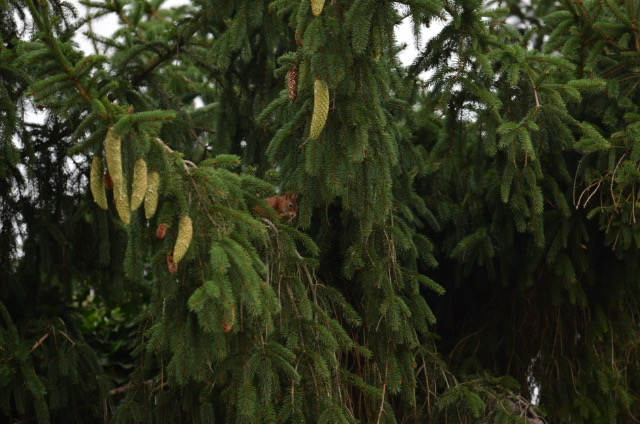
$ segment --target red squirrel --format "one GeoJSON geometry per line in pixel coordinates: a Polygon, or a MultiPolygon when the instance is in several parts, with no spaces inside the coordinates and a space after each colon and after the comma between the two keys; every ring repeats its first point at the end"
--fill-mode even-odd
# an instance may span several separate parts
{"type": "Polygon", "coordinates": [[[289,193],[284,194],[286,195],[271,197],[265,199],[272,208],[282,217],[288,216],[291,220],[297,216],[298,211],[297,194],[289,193]]]}

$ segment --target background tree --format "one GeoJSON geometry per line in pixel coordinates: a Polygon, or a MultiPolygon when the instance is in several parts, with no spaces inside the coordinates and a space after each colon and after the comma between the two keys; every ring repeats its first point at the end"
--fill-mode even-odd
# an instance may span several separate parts
{"type": "Polygon", "coordinates": [[[0,417],[4,420],[87,422],[514,422],[630,422],[639,418],[638,233],[635,214],[639,164],[636,151],[638,30],[636,1],[542,2],[523,7],[515,2],[248,0],[191,3],[174,9],[163,8],[163,0],[82,2],[90,9],[85,18],[64,1],[4,1],[0,13],[0,152],[0,262],[0,417]],[[410,16],[416,29],[442,19],[445,24],[408,69],[398,62],[394,28],[410,16]],[[89,33],[98,54],[83,53],[73,41],[80,27],[106,14],[117,14],[121,27],[108,39],[89,33]],[[299,193],[300,209],[296,220],[282,219],[261,199],[286,192],[299,193]],[[44,123],[31,122],[35,110],[43,110],[44,123]]]}

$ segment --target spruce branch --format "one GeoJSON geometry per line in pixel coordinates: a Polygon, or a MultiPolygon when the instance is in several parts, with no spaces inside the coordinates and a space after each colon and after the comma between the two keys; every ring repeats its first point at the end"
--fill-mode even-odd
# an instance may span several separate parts
{"type": "MultiPolygon", "coordinates": [[[[173,154],[176,152],[172,149],[159,138],[155,136],[154,141],[155,141],[164,149],[168,152],[168,153],[173,154]]],[[[184,169],[188,172],[186,173],[190,173],[190,167],[193,168],[197,168],[197,165],[191,161],[183,159],[181,159],[184,164],[184,169]]]]}
{"type": "Polygon", "coordinates": [[[179,53],[181,48],[186,44],[186,40],[190,38],[196,31],[196,26],[192,25],[185,35],[179,36],[175,42],[166,50],[164,54],[157,57],[154,61],[149,64],[140,72],[131,79],[132,86],[137,86],[151,74],[158,66],[171,59],[179,53]]]}
{"type": "Polygon", "coordinates": [[[55,36],[54,36],[47,12],[48,10],[44,1],[40,2],[41,5],[47,9],[42,16],[37,10],[32,0],[27,0],[27,4],[37,25],[41,31],[45,34],[43,38],[46,43],[50,48],[64,72],[87,103],[91,104],[92,99],[87,90],[81,85],[79,80],[73,73],[74,67],[68,59],[64,55],[55,36]]]}
{"type": "Polygon", "coordinates": [[[141,41],[146,42],[147,40],[145,36],[141,33],[137,27],[128,17],[124,12],[122,6],[117,0],[115,3],[114,11],[118,16],[121,20],[123,22],[130,28],[141,41]]]}
{"type": "Polygon", "coordinates": [[[583,17],[587,20],[589,24],[591,29],[597,33],[608,43],[612,45],[617,48],[618,48],[617,42],[608,36],[602,29],[600,25],[598,25],[590,15],[584,4],[583,0],[574,0],[574,2],[578,4],[581,13],[583,17]]]}

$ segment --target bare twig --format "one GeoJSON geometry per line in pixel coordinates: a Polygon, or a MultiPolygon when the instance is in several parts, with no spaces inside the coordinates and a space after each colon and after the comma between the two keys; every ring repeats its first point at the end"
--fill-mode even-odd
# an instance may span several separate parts
{"type": "Polygon", "coordinates": [[[31,353],[41,346],[42,346],[45,341],[49,338],[50,334],[50,332],[47,332],[34,344],[30,350],[30,354],[31,353]]]}
{"type": "MultiPolygon", "coordinates": [[[[176,152],[172,149],[159,138],[157,136],[154,140],[158,143],[168,152],[171,153],[176,152]]],[[[191,161],[182,159],[184,166],[185,170],[189,173],[189,167],[196,168],[197,166],[196,164],[191,161]]]]}
{"type": "Polygon", "coordinates": [[[536,104],[536,108],[540,108],[542,107],[540,102],[539,100],[538,91],[538,87],[536,86],[534,81],[530,74],[528,76],[529,78],[533,87],[534,95],[536,104]]]}
{"type": "MultiPolygon", "coordinates": [[[[130,382],[122,386],[113,389],[109,391],[109,395],[115,395],[123,393],[131,389],[133,385],[131,381],[130,382]]],[[[142,385],[144,385],[151,386],[157,378],[153,378],[143,382],[142,385]]],[[[166,382],[161,384],[153,390],[156,391],[166,386],[166,382]]],[[[139,385],[135,385],[136,388],[139,385]]]]}
{"type": "Polygon", "coordinates": [[[578,199],[578,201],[576,205],[576,209],[580,208],[580,203],[582,198],[591,188],[595,186],[595,187],[592,192],[588,195],[586,199],[582,205],[582,207],[586,207],[586,206],[594,195],[597,193],[600,186],[602,182],[602,180],[601,180],[596,183],[595,182],[591,184],[586,188],[583,190],[578,199]]]}
{"type": "Polygon", "coordinates": [[[625,153],[623,153],[620,159],[616,165],[613,171],[611,178],[610,191],[612,198],[613,202],[613,206],[617,209],[618,206],[617,203],[613,189],[615,181],[615,177],[618,169],[624,159],[626,155],[626,151],[625,153]]]}

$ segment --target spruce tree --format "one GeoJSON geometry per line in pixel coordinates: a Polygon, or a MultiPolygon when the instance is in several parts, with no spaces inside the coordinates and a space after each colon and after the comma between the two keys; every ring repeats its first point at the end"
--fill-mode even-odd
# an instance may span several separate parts
{"type": "Polygon", "coordinates": [[[636,149],[637,95],[638,1],[538,2],[527,7],[511,1],[248,0],[194,1],[169,10],[161,0],[83,0],[86,11],[57,0],[0,2],[0,191],[0,277],[0,419],[42,422],[282,422],[577,423],[630,422],[640,416],[638,330],[639,300],[636,215],[638,168],[636,149]],[[445,25],[408,68],[399,63],[395,28],[404,19],[412,19],[415,34],[440,19],[445,25]],[[119,28],[109,39],[88,32],[97,53],[82,51],[74,40],[79,30],[107,15],[119,17],[119,28]],[[298,217],[281,217],[264,198],[297,193],[298,217]],[[37,109],[44,118],[42,124],[30,118],[37,109]]]}

